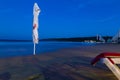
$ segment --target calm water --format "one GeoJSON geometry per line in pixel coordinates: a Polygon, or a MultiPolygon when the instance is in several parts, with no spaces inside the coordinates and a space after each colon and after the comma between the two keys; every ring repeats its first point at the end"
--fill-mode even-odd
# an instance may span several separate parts
{"type": "MultiPolygon", "coordinates": [[[[0,42],[0,58],[10,57],[17,56],[32,55],[33,53],[33,43],[31,42],[0,42]]],[[[40,43],[36,45],[36,54],[41,54],[42,53],[54,51],[59,50],[65,48],[69,48],[81,46],[87,46],[96,45],[93,43],[88,43],[74,42],[48,42],[44,41],[46,42],[38,42],[40,43]]]]}

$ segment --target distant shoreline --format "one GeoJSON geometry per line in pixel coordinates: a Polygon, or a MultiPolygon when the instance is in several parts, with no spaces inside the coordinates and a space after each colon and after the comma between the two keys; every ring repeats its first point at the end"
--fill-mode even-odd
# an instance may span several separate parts
{"type": "MultiPolygon", "coordinates": [[[[83,42],[87,40],[89,40],[98,41],[96,36],[92,36],[90,37],[78,37],[64,38],[51,38],[41,39],[38,41],[63,41],[76,42],[83,42]]],[[[12,39],[0,39],[0,42],[32,42],[32,40],[26,40],[12,39]]],[[[112,36],[103,36],[103,37],[105,40],[106,42],[108,39],[112,39],[112,36]]]]}

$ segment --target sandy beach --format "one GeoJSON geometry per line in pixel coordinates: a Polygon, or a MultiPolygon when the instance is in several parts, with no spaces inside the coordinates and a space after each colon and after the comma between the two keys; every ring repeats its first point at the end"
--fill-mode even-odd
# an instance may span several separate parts
{"type": "Polygon", "coordinates": [[[96,66],[92,66],[90,63],[93,58],[97,55],[103,52],[119,52],[120,54],[120,45],[118,44],[100,44],[96,45],[88,46],[83,46],[74,48],[70,48],[62,49],[57,51],[41,54],[33,56],[34,55],[21,57],[16,57],[0,59],[0,80],[117,80],[117,79],[113,74],[105,65],[101,63],[97,63],[96,66]]]}

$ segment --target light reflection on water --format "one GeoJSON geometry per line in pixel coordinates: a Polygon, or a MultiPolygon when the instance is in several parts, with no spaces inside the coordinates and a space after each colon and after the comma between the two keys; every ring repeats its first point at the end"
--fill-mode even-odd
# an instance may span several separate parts
{"type": "MultiPolygon", "coordinates": [[[[31,42],[0,42],[0,58],[9,57],[17,56],[32,55],[33,53],[33,43],[31,42]]],[[[40,43],[36,45],[36,53],[39,54],[43,53],[48,52],[59,50],[65,48],[69,48],[83,46],[88,46],[95,45],[95,43],[88,43],[74,42],[54,42],[50,41],[52,42],[43,41],[42,42],[38,42],[40,43]]]]}

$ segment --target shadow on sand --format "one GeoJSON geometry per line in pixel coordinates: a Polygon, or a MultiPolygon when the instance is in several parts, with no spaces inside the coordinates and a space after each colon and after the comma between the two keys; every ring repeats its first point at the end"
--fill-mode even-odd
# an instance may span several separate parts
{"type": "Polygon", "coordinates": [[[91,74],[89,70],[92,70],[89,68],[93,67],[90,65],[91,58],[87,57],[79,56],[80,57],[75,57],[63,58],[59,58],[51,60],[49,65],[44,66],[44,67],[39,65],[38,62],[39,64],[39,60],[36,58],[34,58],[34,63],[36,63],[35,65],[41,70],[45,78],[45,80],[96,80],[94,79],[90,76],[89,75],[91,74]]]}
{"type": "Polygon", "coordinates": [[[8,72],[4,72],[6,73],[0,74],[0,80],[10,80],[11,78],[11,74],[8,72]]]}

